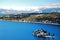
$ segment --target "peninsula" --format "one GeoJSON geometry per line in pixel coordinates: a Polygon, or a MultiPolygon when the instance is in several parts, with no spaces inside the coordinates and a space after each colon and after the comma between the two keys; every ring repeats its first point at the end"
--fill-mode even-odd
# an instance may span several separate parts
{"type": "Polygon", "coordinates": [[[60,13],[58,12],[53,12],[49,13],[27,13],[15,14],[5,14],[2,16],[0,16],[0,19],[4,20],[8,20],[12,21],[12,20],[16,21],[29,22],[34,22],[41,23],[45,23],[56,24],[60,24],[60,13]]]}

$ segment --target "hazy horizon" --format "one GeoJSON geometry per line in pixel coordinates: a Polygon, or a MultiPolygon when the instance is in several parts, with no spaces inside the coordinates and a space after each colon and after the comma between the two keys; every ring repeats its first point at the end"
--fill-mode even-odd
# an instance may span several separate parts
{"type": "Polygon", "coordinates": [[[6,9],[10,9],[19,10],[26,10],[27,9],[28,10],[33,9],[46,8],[51,8],[60,7],[60,0],[53,0],[55,1],[49,0],[0,0],[0,8],[6,9]]]}

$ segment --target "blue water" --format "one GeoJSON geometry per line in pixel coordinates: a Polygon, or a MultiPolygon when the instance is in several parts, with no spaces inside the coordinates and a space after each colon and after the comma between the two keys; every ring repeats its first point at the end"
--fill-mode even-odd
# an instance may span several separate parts
{"type": "MultiPolygon", "coordinates": [[[[55,38],[54,40],[60,40],[60,26],[58,25],[52,25],[46,24],[34,23],[30,23],[18,22],[5,21],[0,20],[0,40],[43,40],[40,38],[38,38],[32,35],[32,33],[34,30],[42,28],[42,29],[46,30],[52,34],[54,33],[56,37],[55,38]]],[[[50,40],[52,40],[52,38],[50,38],[50,40]]],[[[46,40],[47,40],[47,39],[46,38],[46,40]]],[[[49,40],[49,39],[48,39],[48,40],[49,40]]]]}

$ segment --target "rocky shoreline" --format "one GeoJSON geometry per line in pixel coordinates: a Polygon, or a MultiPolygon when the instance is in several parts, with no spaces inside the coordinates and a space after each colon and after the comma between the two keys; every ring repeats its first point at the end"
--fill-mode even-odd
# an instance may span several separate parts
{"type": "MultiPolygon", "coordinates": [[[[49,23],[39,22],[27,21],[15,20],[4,20],[7,21],[16,22],[20,22],[31,23],[36,23],[47,24],[58,25],[60,25],[60,24],[54,23],[49,23]]],[[[2,20],[1,18],[0,20],[2,20]]]]}

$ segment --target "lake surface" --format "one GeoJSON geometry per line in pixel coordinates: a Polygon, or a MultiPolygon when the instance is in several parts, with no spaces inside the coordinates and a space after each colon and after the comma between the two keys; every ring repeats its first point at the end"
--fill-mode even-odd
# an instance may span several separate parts
{"type": "MultiPolygon", "coordinates": [[[[52,34],[54,33],[56,37],[55,38],[54,40],[60,40],[60,26],[58,25],[45,24],[37,23],[28,23],[20,22],[16,22],[6,21],[0,20],[0,40],[43,40],[42,38],[38,38],[32,35],[32,33],[34,30],[42,28],[42,29],[46,30],[52,34]]],[[[45,40],[49,40],[49,39],[45,39],[45,40]]],[[[51,37],[50,40],[52,40],[52,39],[51,37]]]]}

